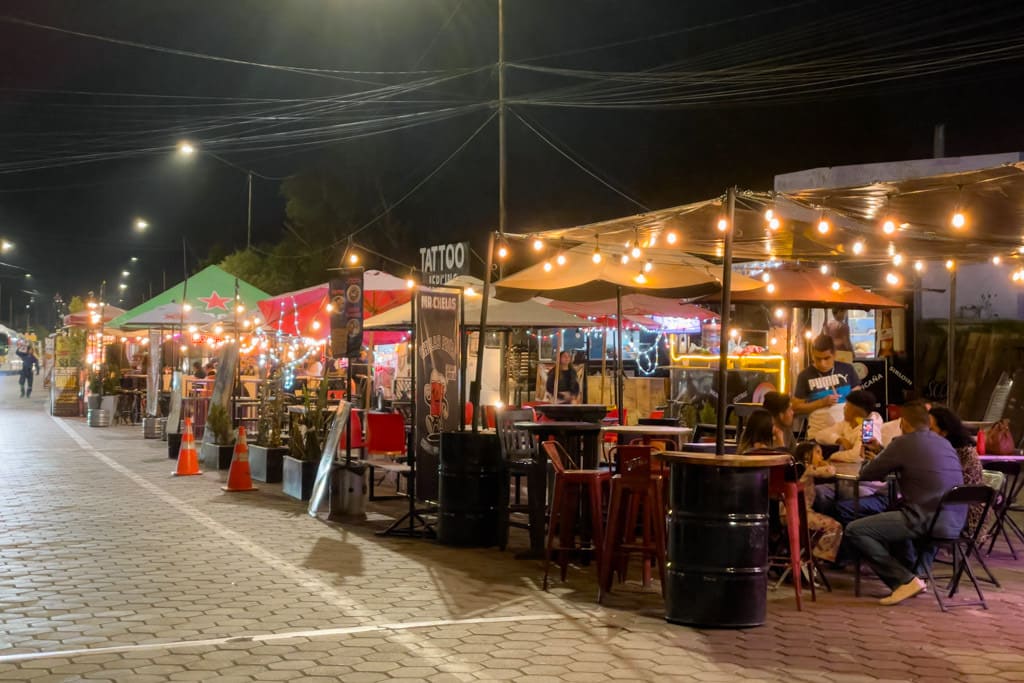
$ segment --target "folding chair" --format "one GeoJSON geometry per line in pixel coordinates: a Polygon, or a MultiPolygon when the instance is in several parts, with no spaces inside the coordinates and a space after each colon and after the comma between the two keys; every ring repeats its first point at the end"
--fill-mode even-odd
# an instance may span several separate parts
{"type": "Polygon", "coordinates": [[[979,581],[970,565],[971,556],[981,560],[977,545],[977,540],[987,514],[995,497],[995,490],[985,485],[955,487],[944,494],[935,513],[927,535],[915,542],[918,558],[913,571],[918,571],[922,566],[921,558],[935,546],[947,548],[951,552],[953,573],[946,588],[939,590],[930,565],[926,564],[923,567],[941,610],[945,612],[954,607],[980,605],[987,610],[987,606],[979,581]],[[956,507],[966,508],[973,505],[983,505],[981,520],[972,528],[963,528],[957,536],[936,535],[936,525],[943,511],[956,507]],[[953,598],[958,591],[961,578],[965,570],[978,596],[977,600],[958,601],[954,603],[944,602],[941,593],[946,592],[948,600],[953,598]]]}

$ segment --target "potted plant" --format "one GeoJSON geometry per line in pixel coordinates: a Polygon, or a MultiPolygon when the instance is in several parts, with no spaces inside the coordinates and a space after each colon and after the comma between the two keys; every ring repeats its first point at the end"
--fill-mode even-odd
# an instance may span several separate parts
{"type": "Polygon", "coordinates": [[[308,500],[311,495],[322,451],[322,447],[330,424],[330,419],[326,413],[327,403],[327,381],[321,381],[314,400],[307,391],[304,401],[305,412],[300,415],[293,415],[290,427],[289,452],[283,459],[282,478],[282,491],[287,495],[300,500],[308,500]]]}
{"type": "Polygon", "coordinates": [[[202,461],[208,467],[226,470],[230,467],[234,448],[234,436],[230,418],[227,409],[218,404],[212,404],[207,415],[205,429],[213,435],[213,443],[207,442],[205,438],[202,447],[202,461]]]}
{"type": "Polygon", "coordinates": [[[274,378],[266,380],[263,384],[259,407],[256,442],[249,449],[249,459],[252,476],[254,480],[270,483],[282,482],[283,457],[288,453],[288,449],[284,444],[282,425],[284,414],[284,398],[278,373],[274,378]]]}

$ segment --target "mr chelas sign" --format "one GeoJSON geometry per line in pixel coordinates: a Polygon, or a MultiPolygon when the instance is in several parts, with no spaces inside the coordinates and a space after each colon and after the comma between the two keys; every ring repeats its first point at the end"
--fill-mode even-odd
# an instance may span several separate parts
{"type": "Polygon", "coordinates": [[[422,284],[427,285],[442,285],[459,275],[469,274],[469,260],[470,246],[468,241],[420,248],[421,262],[422,284]]]}

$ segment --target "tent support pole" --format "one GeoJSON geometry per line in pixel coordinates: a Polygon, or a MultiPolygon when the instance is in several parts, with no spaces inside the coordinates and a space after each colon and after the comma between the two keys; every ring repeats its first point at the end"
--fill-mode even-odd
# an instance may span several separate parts
{"type": "Polygon", "coordinates": [[[471,395],[470,399],[473,405],[473,411],[472,430],[474,434],[478,432],[482,412],[480,402],[485,343],[484,338],[487,327],[487,319],[490,296],[491,282],[491,273],[493,262],[495,236],[492,231],[489,236],[485,266],[485,272],[481,306],[477,356],[474,382],[471,386],[471,395]]]}
{"type": "Polygon", "coordinates": [[[727,205],[727,226],[724,237],[722,272],[722,288],[721,303],[719,371],[717,376],[716,445],[716,454],[720,456],[724,454],[725,446],[725,430],[727,403],[727,381],[729,346],[728,327],[730,323],[732,258],[735,210],[736,189],[735,186],[728,188],[726,201],[727,205]]]}
{"type": "Polygon", "coordinates": [[[957,302],[957,276],[956,267],[950,270],[949,299],[947,345],[947,390],[946,405],[955,410],[954,398],[955,350],[955,318],[957,302]]]}
{"type": "Polygon", "coordinates": [[[625,425],[623,400],[624,398],[624,376],[622,330],[622,289],[619,285],[616,289],[616,336],[617,358],[615,388],[618,417],[618,424],[625,425]]]}

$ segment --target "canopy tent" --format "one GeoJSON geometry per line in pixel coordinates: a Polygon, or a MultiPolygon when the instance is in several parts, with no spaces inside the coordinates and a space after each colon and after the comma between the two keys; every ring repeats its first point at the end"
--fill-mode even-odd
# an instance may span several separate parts
{"type": "MultiPolygon", "coordinates": [[[[710,294],[722,288],[720,270],[711,263],[691,255],[677,252],[663,255],[648,254],[652,267],[645,271],[644,262],[631,261],[624,265],[614,250],[601,250],[601,240],[591,234],[586,243],[561,253],[565,260],[564,265],[552,265],[551,261],[532,265],[502,279],[495,283],[496,298],[507,301],[519,301],[537,296],[570,302],[601,301],[632,293],[643,293],[655,296],[683,298],[710,294]],[[599,262],[594,255],[601,254],[599,262]]],[[[740,275],[734,275],[732,290],[744,290],[762,287],[762,283],[740,275]]]]}
{"type": "MultiPolygon", "coordinates": [[[[528,300],[514,303],[496,300],[492,300],[488,306],[487,327],[501,329],[530,328],[572,328],[587,327],[594,324],[584,318],[556,309],[534,300],[528,300]]],[[[367,319],[364,323],[364,329],[368,332],[376,330],[407,330],[412,328],[412,302],[407,302],[385,312],[367,319]]],[[[482,297],[478,295],[464,297],[465,313],[464,326],[477,329],[480,324],[482,297]]]]}
{"type": "Polygon", "coordinates": [[[183,323],[187,325],[195,324],[201,325],[213,322],[219,319],[213,314],[194,308],[184,311],[179,303],[168,303],[156,307],[133,316],[123,316],[122,325],[126,327],[165,327],[176,326],[183,323]]]}
{"type": "MultiPolygon", "coordinates": [[[[329,329],[329,283],[325,283],[263,300],[258,303],[260,311],[263,315],[265,328],[293,336],[323,337],[329,329]]],[[[364,272],[364,319],[411,300],[412,293],[404,280],[379,270],[369,270],[364,272]]],[[[375,337],[376,343],[392,343],[399,341],[399,337],[375,337]]]]}
{"type": "MultiPolygon", "coordinates": [[[[625,322],[648,328],[658,327],[661,323],[653,317],[695,320],[699,323],[718,319],[718,314],[696,305],[683,302],[676,298],[660,297],[635,293],[622,296],[621,304],[622,314],[625,322]]],[[[608,313],[616,308],[615,298],[591,302],[570,302],[551,300],[549,305],[569,313],[587,318],[601,326],[614,326],[614,316],[608,313]]]]}
{"type": "Polygon", "coordinates": [[[856,286],[847,281],[823,274],[820,270],[793,265],[764,270],[768,275],[770,287],[734,293],[731,298],[733,303],[760,303],[785,306],[805,307],[810,306],[834,309],[868,309],[903,308],[904,304],[856,286]]]}
{"type": "MultiPolygon", "coordinates": [[[[89,310],[85,310],[69,314],[64,316],[62,324],[66,327],[86,327],[94,324],[91,319],[93,312],[89,310]]],[[[115,306],[109,305],[104,305],[102,315],[102,321],[104,325],[109,326],[112,321],[125,313],[125,310],[115,306]]]]}
{"type": "Polygon", "coordinates": [[[208,314],[216,318],[232,318],[236,313],[234,307],[236,284],[240,303],[247,310],[254,310],[258,301],[267,298],[268,294],[228,273],[217,266],[208,267],[111,321],[110,326],[121,328],[129,326],[142,327],[175,324],[172,320],[159,321],[155,323],[137,323],[135,319],[158,308],[169,304],[178,309],[178,319],[180,323],[181,305],[187,304],[185,312],[196,311],[208,314]]]}

